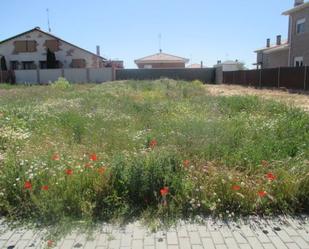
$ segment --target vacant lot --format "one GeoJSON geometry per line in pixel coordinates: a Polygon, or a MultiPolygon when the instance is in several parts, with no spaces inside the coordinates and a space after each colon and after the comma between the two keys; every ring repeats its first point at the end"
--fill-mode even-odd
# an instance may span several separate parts
{"type": "Polygon", "coordinates": [[[218,96],[214,92],[215,87],[204,86],[198,82],[179,82],[171,80],[160,80],[149,82],[118,82],[99,85],[77,85],[66,88],[54,86],[12,87],[0,91],[0,214],[17,219],[35,218],[48,223],[70,218],[92,220],[139,215],[164,218],[189,216],[197,214],[213,214],[233,217],[238,214],[260,214],[304,212],[309,208],[309,114],[300,109],[254,96],[218,96]]]}
{"type": "Polygon", "coordinates": [[[281,90],[277,90],[257,89],[253,88],[234,85],[207,85],[208,91],[209,89],[210,94],[217,96],[233,96],[237,95],[248,96],[257,96],[261,97],[265,99],[275,100],[279,102],[301,108],[308,112],[309,112],[309,95],[303,94],[298,94],[296,93],[292,94],[288,92],[281,90]]]}

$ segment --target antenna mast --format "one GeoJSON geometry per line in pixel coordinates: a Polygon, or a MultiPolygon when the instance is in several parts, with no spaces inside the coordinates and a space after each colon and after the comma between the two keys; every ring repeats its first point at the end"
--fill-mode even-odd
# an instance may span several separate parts
{"type": "Polygon", "coordinates": [[[158,37],[159,41],[159,50],[161,54],[162,52],[162,44],[161,43],[162,37],[161,32],[158,37]]]}
{"type": "Polygon", "coordinates": [[[50,22],[49,13],[49,9],[48,8],[46,9],[47,15],[48,28],[49,34],[51,31],[50,22]]]}

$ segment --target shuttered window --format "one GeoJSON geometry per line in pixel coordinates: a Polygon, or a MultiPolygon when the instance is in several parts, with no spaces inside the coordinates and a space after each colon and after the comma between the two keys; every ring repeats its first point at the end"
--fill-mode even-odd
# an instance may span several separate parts
{"type": "Polygon", "coordinates": [[[45,44],[46,49],[48,49],[52,52],[55,52],[60,50],[59,48],[60,44],[58,40],[47,40],[46,39],[45,44]]]}
{"type": "Polygon", "coordinates": [[[23,41],[15,41],[14,44],[15,48],[14,52],[16,53],[31,52],[36,52],[37,50],[37,42],[34,40],[25,40],[23,41]]]}

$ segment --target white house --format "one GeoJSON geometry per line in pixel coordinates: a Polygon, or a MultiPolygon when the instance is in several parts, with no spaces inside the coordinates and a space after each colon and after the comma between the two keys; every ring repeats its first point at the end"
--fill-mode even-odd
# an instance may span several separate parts
{"type": "Polygon", "coordinates": [[[43,69],[47,68],[46,58],[47,60],[47,49],[54,53],[57,61],[56,66],[58,68],[102,68],[106,59],[100,56],[99,50],[97,50],[97,54],[93,53],[63,40],[62,39],[44,31],[37,27],[35,28],[2,41],[0,41],[0,57],[4,56],[6,60],[7,68],[13,70],[43,69]]]}

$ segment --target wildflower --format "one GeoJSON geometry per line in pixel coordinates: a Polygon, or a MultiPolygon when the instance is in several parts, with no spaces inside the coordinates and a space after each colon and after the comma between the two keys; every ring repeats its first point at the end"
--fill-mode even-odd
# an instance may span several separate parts
{"type": "Polygon", "coordinates": [[[276,177],[273,173],[269,172],[271,173],[267,173],[266,177],[269,181],[273,181],[277,178],[276,177]]]}
{"type": "Polygon", "coordinates": [[[91,161],[97,161],[97,155],[95,154],[91,154],[89,158],[90,158],[91,161]]]}
{"type": "Polygon", "coordinates": [[[48,191],[49,190],[49,186],[45,185],[41,187],[41,190],[48,191]]]}
{"type": "Polygon", "coordinates": [[[187,168],[189,167],[190,163],[190,161],[188,160],[184,160],[183,163],[184,167],[187,168]]]}
{"type": "Polygon", "coordinates": [[[262,191],[258,191],[259,198],[260,196],[261,198],[266,196],[267,194],[268,193],[264,190],[260,190],[262,191]]]}
{"type": "Polygon", "coordinates": [[[152,149],[154,149],[157,145],[158,144],[156,139],[152,139],[149,143],[149,147],[152,149]]]}
{"type": "Polygon", "coordinates": [[[55,154],[52,156],[52,160],[55,161],[59,161],[60,159],[60,158],[59,154],[55,154]]]}
{"type": "Polygon", "coordinates": [[[73,174],[73,170],[71,169],[66,169],[65,172],[67,175],[72,175],[73,174]]]}
{"type": "Polygon", "coordinates": [[[32,185],[30,181],[26,181],[24,184],[24,189],[31,190],[32,189],[32,185]]]}
{"type": "Polygon", "coordinates": [[[106,169],[105,167],[101,167],[98,169],[98,173],[102,175],[105,173],[106,169]]]}
{"type": "Polygon", "coordinates": [[[238,185],[233,185],[232,188],[232,190],[237,191],[238,191],[242,188],[238,185]]]}
{"type": "Polygon", "coordinates": [[[167,187],[163,187],[160,191],[161,196],[166,196],[169,192],[169,188],[167,187]]]}
{"type": "Polygon", "coordinates": [[[50,247],[52,247],[54,242],[52,240],[48,240],[47,242],[47,246],[50,247]]]}

